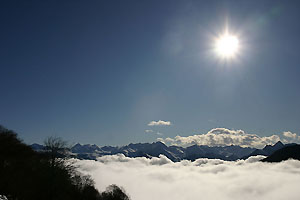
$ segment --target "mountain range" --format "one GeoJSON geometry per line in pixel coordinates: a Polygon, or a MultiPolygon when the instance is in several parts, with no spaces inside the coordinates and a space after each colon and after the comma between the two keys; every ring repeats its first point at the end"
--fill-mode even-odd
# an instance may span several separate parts
{"type": "MultiPolygon", "coordinates": [[[[290,146],[294,144],[287,144],[285,145],[280,141],[273,145],[267,145],[262,149],[258,149],[247,147],[243,147],[234,145],[228,146],[218,146],[212,147],[204,145],[193,145],[185,148],[178,146],[168,146],[161,142],[147,143],[141,143],[131,144],[119,147],[108,146],[100,147],[94,144],[87,144],[83,145],[78,143],[70,148],[70,154],[74,157],[81,159],[95,159],[101,156],[108,155],[123,154],[128,157],[145,157],[149,158],[154,157],[158,157],[161,153],[167,157],[174,162],[179,161],[184,159],[191,160],[195,160],[199,158],[203,158],[220,159],[230,161],[241,159],[245,159],[251,156],[262,155],[269,156],[276,151],[286,146],[290,146]]],[[[43,151],[44,146],[39,144],[32,144],[31,146],[34,150],[39,151],[43,151]]]]}
{"type": "Polygon", "coordinates": [[[261,161],[265,162],[279,162],[290,159],[300,160],[300,145],[296,144],[292,145],[288,145],[276,151],[272,154],[266,158],[261,161]]]}

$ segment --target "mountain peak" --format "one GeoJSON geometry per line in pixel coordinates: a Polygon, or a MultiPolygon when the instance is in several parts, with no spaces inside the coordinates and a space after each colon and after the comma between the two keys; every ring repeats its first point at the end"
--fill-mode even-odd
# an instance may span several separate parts
{"type": "Polygon", "coordinates": [[[279,141],[273,146],[276,147],[283,147],[285,145],[280,141],[279,141]]]}
{"type": "Polygon", "coordinates": [[[300,160],[300,145],[299,145],[295,144],[297,145],[285,146],[285,147],[278,150],[273,153],[273,154],[266,158],[261,161],[268,162],[280,162],[284,160],[293,159],[300,160]]]}
{"type": "Polygon", "coordinates": [[[160,141],[158,141],[156,142],[151,143],[154,144],[165,146],[167,146],[165,144],[160,141]]]}
{"type": "Polygon", "coordinates": [[[73,147],[81,147],[82,145],[80,143],[76,143],[73,147]]]}

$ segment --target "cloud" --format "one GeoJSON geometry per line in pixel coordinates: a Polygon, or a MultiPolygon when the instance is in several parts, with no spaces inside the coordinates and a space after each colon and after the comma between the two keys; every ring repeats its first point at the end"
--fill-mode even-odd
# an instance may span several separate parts
{"type": "Polygon", "coordinates": [[[289,132],[291,131],[285,131],[287,132],[283,132],[283,136],[285,137],[284,140],[284,142],[300,142],[300,136],[296,136],[298,135],[295,133],[289,132]]]}
{"type": "Polygon", "coordinates": [[[297,134],[295,133],[289,132],[291,131],[285,131],[287,132],[283,132],[283,135],[286,137],[296,139],[297,138],[297,134]]]}
{"type": "Polygon", "coordinates": [[[160,132],[156,132],[157,135],[162,136],[164,134],[160,132]]]}
{"type": "Polygon", "coordinates": [[[148,123],[148,126],[170,126],[171,124],[171,122],[170,121],[166,121],[160,120],[158,121],[152,121],[148,123]]]}
{"type": "Polygon", "coordinates": [[[164,134],[160,132],[156,132],[150,129],[148,129],[144,131],[147,133],[153,133],[157,135],[162,136],[164,134]]]}
{"type": "Polygon", "coordinates": [[[178,162],[173,162],[161,154],[158,158],[129,158],[119,153],[119,155],[106,156],[100,157],[97,161],[87,160],[71,160],[78,168],[82,173],[91,175],[95,182],[97,187],[101,192],[105,189],[107,185],[116,184],[123,187],[133,200],[141,199],[146,200],[160,199],[169,200],[184,200],[197,199],[214,200],[218,199],[227,200],[238,200],[242,199],[249,200],[264,200],[268,199],[277,200],[287,199],[292,200],[299,200],[299,194],[298,189],[300,185],[300,161],[290,160],[279,163],[266,163],[258,162],[263,156],[250,157],[249,159],[232,162],[213,159],[198,159],[193,162],[185,160],[178,162]]]}
{"type": "Polygon", "coordinates": [[[158,140],[165,143],[165,144],[181,146],[190,146],[195,144],[199,145],[218,146],[238,145],[244,147],[262,148],[268,144],[273,144],[279,141],[280,137],[277,135],[273,135],[269,136],[261,137],[255,134],[249,134],[242,130],[232,130],[224,128],[215,128],[204,134],[199,134],[185,137],[181,136],[177,136],[174,138],[164,138],[166,139],[159,138],[158,140]]]}

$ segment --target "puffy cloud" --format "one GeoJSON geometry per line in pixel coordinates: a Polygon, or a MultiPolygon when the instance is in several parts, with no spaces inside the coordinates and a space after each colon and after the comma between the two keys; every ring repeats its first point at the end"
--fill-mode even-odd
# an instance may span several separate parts
{"type": "Polygon", "coordinates": [[[289,132],[291,131],[285,131],[287,132],[283,132],[283,135],[286,137],[296,139],[297,138],[297,134],[295,133],[289,132]]]}
{"type": "Polygon", "coordinates": [[[155,132],[153,130],[149,129],[145,130],[146,133],[150,133],[155,132]]]}
{"type": "Polygon", "coordinates": [[[183,147],[190,146],[195,144],[200,145],[217,146],[240,145],[238,146],[247,147],[262,148],[266,145],[274,144],[280,140],[280,136],[276,135],[261,137],[255,134],[249,134],[241,130],[231,130],[224,128],[216,128],[211,130],[205,134],[199,134],[185,137],[181,136],[177,136],[174,138],[164,138],[166,139],[158,138],[159,142],[160,141],[170,145],[185,146],[183,147]]]}
{"type": "Polygon", "coordinates": [[[114,184],[122,186],[131,197],[132,200],[136,200],[140,199],[147,200],[159,199],[172,200],[181,200],[200,199],[213,200],[217,199],[230,200],[251,199],[262,200],[268,199],[277,200],[285,199],[294,200],[299,200],[299,194],[298,189],[300,185],[300,161],[290,160],[279,163],[263,163],[258,161],[264,157],[262,156],[250,157],[249,159],[232,162],[213,159],[199,159],[193,162],[185,160],[178,162],[173,162],[163,155],[157,158],[128,158],[121,154],[117,155],[99,157],[97,161],[87,160],[71,160],[83,174],[90,174],[95,181],[97,187],[100,191],[104,190],[107,185],[114,184]]]}
{"type": "Polygon", "coordinates": [[[160,120],[158,121],[152,121],[148,123],[148,126],[170,126],[171,124],[171,122],[170,121],[166,121],[160,120]]]}
{"type": "Polygon", "coordinates": [[[285,137],[284,140],[284,142],[298,142],[300,141],[300,137],[299,135],[298,137],[296,133],[289,132],[291,131],[285,131],[287,132],[283,132],[283,136],[285,137]]]}

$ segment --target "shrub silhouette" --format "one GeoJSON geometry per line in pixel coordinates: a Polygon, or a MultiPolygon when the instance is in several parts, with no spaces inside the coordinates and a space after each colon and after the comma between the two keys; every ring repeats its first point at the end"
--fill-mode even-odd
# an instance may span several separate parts
{"type": "Polygon", "coordinates": [[[106,191],[101,193],[101,199],[104,200],[129,200],[129,198],[126,194],[123,189],[115,185],[111,185],[107,187],[106,191]]]}
{"type": "Polygon", "coordinates": [[[22,142],[13,131],[7,129],[0,125],[0,197],[4,199],[6,197],[10,200],[70,200],[101,200],[105,199],[127,200],[129,199],[123,190],[116,186],[112,186],[106,191],[100,194],[94,186],[94,181],[88,176],[83,176],[71,165],[66,163],[64,159],[56,157],[61,154],[61,147],[64,147],[62,140],[55,138],[51,138],[47,140],[51,145],[58,144],[59,149],[55,149],[57,146],[53,145],[54,149],[49,149],[42,153],[35,152],[27,145],[22,142]]]}

